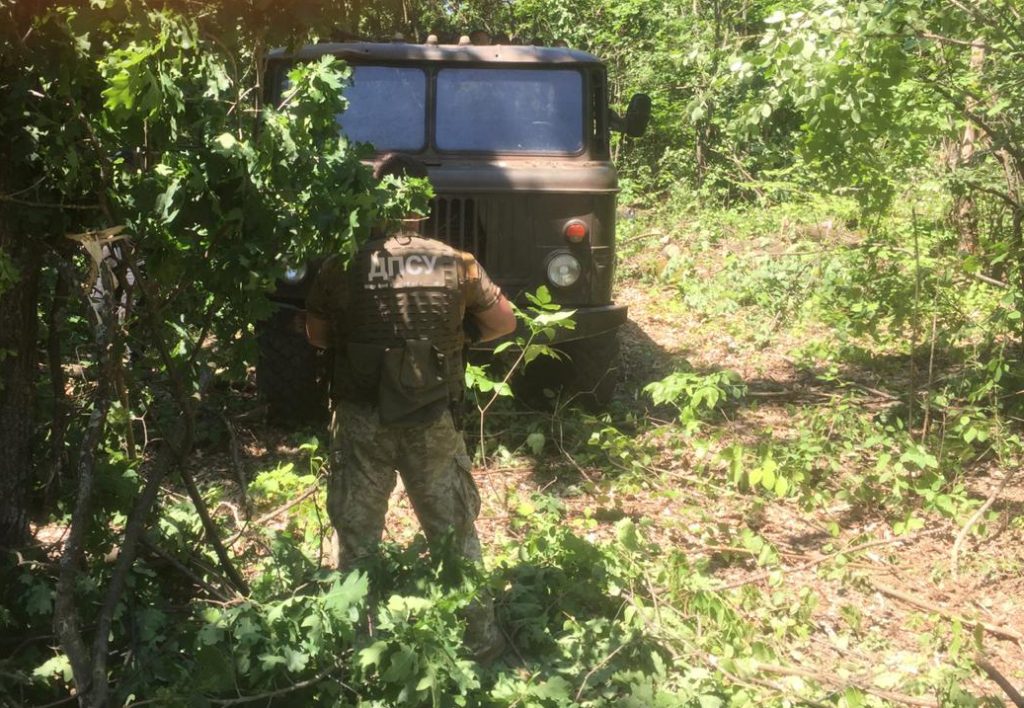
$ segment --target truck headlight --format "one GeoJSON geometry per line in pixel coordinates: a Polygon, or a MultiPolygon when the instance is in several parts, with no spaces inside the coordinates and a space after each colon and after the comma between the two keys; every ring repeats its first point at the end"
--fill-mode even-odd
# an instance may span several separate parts
{"type": "Polygon", "coordinates": [[[283,280],[287,283],[293,285],[302,281],[308,273],[306,264],[301,264],[297,266],[287,265],[283,275],[283,280]]]}
{"type": "Polygon", "coordinates": [[[547,268],[547,276],[550,283],[557,287],[569,287],[577,282],[581,274],[581,265],[578,259],[570,253],[561,253],[555,255],[548,261],[547,268]]]}

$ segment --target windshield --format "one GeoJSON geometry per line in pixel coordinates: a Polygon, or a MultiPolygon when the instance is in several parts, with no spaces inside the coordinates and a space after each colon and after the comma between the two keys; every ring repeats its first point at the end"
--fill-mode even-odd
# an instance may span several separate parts
{"type": "Polygon", "coordinates": [[[439,150],[450,151],[516,152],[554,154],[575,154],[583,149],[583,90],[581,73],[574,70],[444,68],[437,73],[436,124],[436,143],[439,150]]]}
{"type": "Polygon", "coordinates": [[[422,69],[373,66],[352,66],[352,84],[343,90],[348,102],[347,110],[337,116],[337,121],[350,140],[372,144],[377,151],[400,151],[419,152],[426,145],[426,74],[422,69]]]}

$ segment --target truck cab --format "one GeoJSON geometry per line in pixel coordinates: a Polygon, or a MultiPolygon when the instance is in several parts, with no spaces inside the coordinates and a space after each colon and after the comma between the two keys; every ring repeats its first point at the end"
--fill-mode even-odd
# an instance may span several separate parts
{"type": "MultiPolygon", "coordinates": [[[[436,196],[423,233],[473,254],[512,301],[523,303],[523,294],[546,284],[556,303],[575,311],[575,329],[561,331],[554,345],[567,352],[570,370],[553,374],[558,381],[578,378],[576,389],[611,389],[617,345],[615,332],[626,320],[626,307],[613,302],[617,174],[610,158],[610,133],[614,127],[635,136],[643,132],[651,106],[645,96],[635,97],[623,119],[609,110],[606,68],[596,56],[574,49],[510,45],[471,45],[466,37],[457,45],[441,45],[431,38],[426,44],[354,42],[312,45],[293,52],[278,51],[269,55],[266,75],[272,98],[282,92],[290,65],[330,55],[344,60],[352,69],[351,85],[344,89],[349,108],[337,117],[339,126],[351,141],[370,144],[377,155],[394,151],[413,155],[427,165],[436,196]]],[[[282,291],[292,293],[293,306],[311,274],[295,271],[282,291]]]]}

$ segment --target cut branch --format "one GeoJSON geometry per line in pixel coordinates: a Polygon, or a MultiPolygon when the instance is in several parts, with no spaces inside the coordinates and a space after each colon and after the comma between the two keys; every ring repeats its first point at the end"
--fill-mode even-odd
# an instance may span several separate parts
{"type": "Polygon", "coordinates": [[[208,542],[214,550],[224,571],[236,589],[244,595],[248,595],[250,591],[247,583],[235,567],[230,558],[225,547],[220,538],[216,525],[213,520],[190,471],[182,467],[180,473],[192,501],[201,520],[208,542]]]}
{"type": "Polygon", "coordinates": [[[951,551],[951,573],[954,580],[959,580],[959,557],[961,548],[970,531],[995,502],[1011,480],[1015,475],[1015,471],[1005,471],[1003,480],[986,500],[969,519],[958,534],[951,551]]]}
{"type": "MultiPolygon", "coordinates": [[[[793,568],[785,569],[785,572],[797,572],[804,571],[842,555],[847,555],[878,547],[897,544],[944,531],[944,527],[941,527],[888,539],[881,539],[860,544],[815,558],[793,568]]],[[[726,584],[712,589],[717,592],[744,586],[769,578],[775,570],[766,570],[742,581],[726,584]]]]}
{"type": "Polygon", "coordinates": [[[926,611],[932,612],[950,620],[956,620],[967,626],[977,626],[996,636],[1018,642],[1024,641],[1024,635],[1011,628],[995,625],[980,621],[973,621],[962,617],[948,609],[879,583],[873,579],[868,579],[872,586],[879,592],[891,598],[896,599],[926,611]]]}

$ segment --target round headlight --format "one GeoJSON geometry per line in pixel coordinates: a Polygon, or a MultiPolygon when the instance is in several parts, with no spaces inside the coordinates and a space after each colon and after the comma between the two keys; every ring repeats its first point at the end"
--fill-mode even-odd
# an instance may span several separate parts
{"type": "Polygon", "coordinates": [[[561,253],[551,258],[548,263],[547,268],[547,276],[549,281],[554,285],[558,287],[569,287],[576,283],[580,276],[581,272],[581,266],[579,260],[571,254],[565,253],[561,253]]]}
{"type": "Polygon", "coordinates": [[[283,275],[283,279],[290,284],[296,284],[303,280],[307,274],[307,268],[306,264],[301,264],[297,266],[288,265],[283,275]]]}

